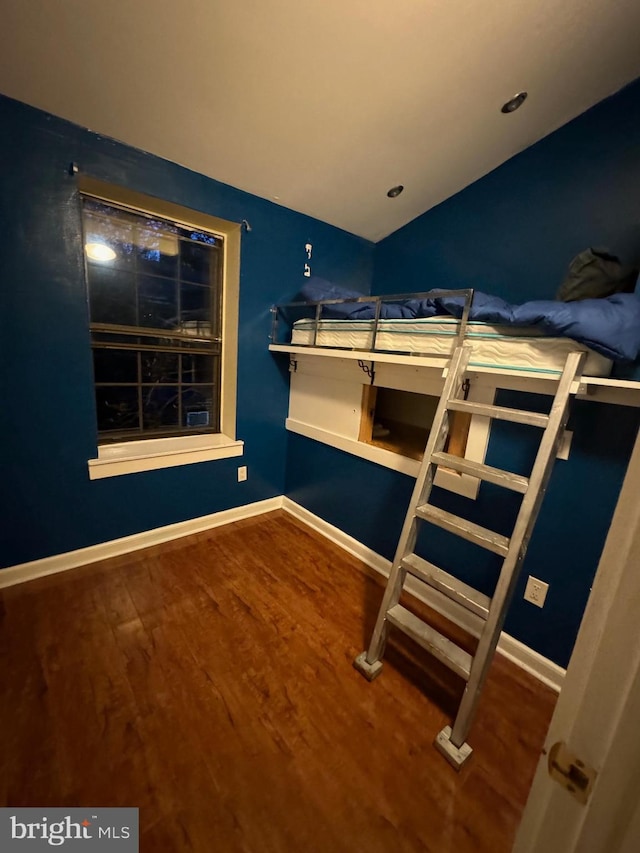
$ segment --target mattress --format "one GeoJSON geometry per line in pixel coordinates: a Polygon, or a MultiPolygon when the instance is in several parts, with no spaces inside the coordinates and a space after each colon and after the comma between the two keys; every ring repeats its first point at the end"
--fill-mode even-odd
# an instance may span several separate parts
{"type": "MultiPolygon", "coordinates": [[[[465,342],[472,348],[470,364],[476,367],[490,367],[540,373],[561,374],[568,353],[577,350],[587,352],[587,357],[583,374],[595,376],[609,376],[613,361],[568,338],[541,336],[534,327],[521,327],[494,325],[482,322],[468,322],[465,342]]],[[[380,320],[374,349],[388,352],[411,353],[448,357],[456,345],[459,321],[452,317],[438,316],[424,319],[380,320]]],[[[365,350],[370,350],[373,342],[374,320],[320,320],[315,346],[365,350]]],[[[291,344],[296,345],[314,345],[315,320],[298,320],[293,326],[291,344]]]]}

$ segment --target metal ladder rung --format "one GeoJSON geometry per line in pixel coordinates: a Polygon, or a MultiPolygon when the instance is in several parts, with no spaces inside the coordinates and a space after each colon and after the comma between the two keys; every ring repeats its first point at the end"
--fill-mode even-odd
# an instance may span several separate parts
{"type": "Polygon", "coordinates": [[[434,565],[414,554],[409,554],[401,561],[403,567],[413,576],[462,606],[469,611],[486,620],[488,616],[491,598],[485,595],[434,565]]]}
{"type": "Polygon", "coordinates": [[[469,679],[472,660],[472,656],[417,617],[407,609],[398,604],[389,610],[386,616],[388,621],[432,654],[452,670],[466,680],[469,679]]]}
{"type": "Polygon", "coordinates": [[[448,401],[447,407],[449,410],[465,412],[495,419],[508,421],[536,426],[542,428],[546,428],[549,420],[549,416],[535,412],[473,402],[466,400],[452,399],[448,401]]]}
{"type": "Polygon", "coordinates": [[[529,483],[528,478],[490,466],[458,457],[444,452],[435,452],[431,458],[433,463],[470,475],[522,494],[526,493],[529,483]]]}
{"type": "Polygon", "coordinates": [[[453,514],[437,508],[429,504],[425,504],[416,508],[415,515],[420,518],[430,522],[450,532],[501,556],[506,556],[509,548],[509,538],[453,514]]]}

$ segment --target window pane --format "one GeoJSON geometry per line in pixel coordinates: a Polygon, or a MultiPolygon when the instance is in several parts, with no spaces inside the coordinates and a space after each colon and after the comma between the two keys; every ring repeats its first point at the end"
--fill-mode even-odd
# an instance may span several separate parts
{"type": "Polygon", "coordinates": [[[205,427],[218,430],[218,420],[217,413],[214,409],[213,386],[198,386],[183,389],[182,397],[183,419],[183,426],[196,429],[205,427]]]}
{"type": "Polygon", "coordinates": [[[133,430],[139,428],[138,405],[138,392],[136,388],[126,387],[96,387],[96,401],[98,428],[99,432],[118,430],[133,430]]]}
{"type": "Polygon", "coordinates": [[[214,380],[214,357],[210,356],[182,354],[182,380],[183,384],[210,383],[214,380]]]}
{"type": "Polygon", "coordinates": [[[141,273],[148,273],[175,278],[177,274],[179,245],[177,228],[154,220],[146,220],[136,228],[136,237],[138,268],[141,273]]]}
{"type": "Polygon", "coordinates": [[[211,328],[211,292],[209,288],[196,285],[182,283],[181,288],[181,330],[189,334],[209,336],[216,334],[217,330],[211,328]]]}
{"type": "Polygon", "coordinates": [[[178,363],[179,355],[172,353],[148,351],[142,351],[141,357],[142,365],[142,382],[164,384],[174,383],[178,381],[178,363]]]}
{"type": "Polygon", "coordinates": [[[136,325],[135,280],[133,276],[120,270],[108,268],[103,265],[88,263],[88,273],[90,312],[91,321],[95,323],[107,323],[121,325],[136,325]]]}
{"type": "Polygon", "coordinates": [[[133,270],[135,259],[134,244],[135,234],[133,217],[123,212],[117,211],[107,205],[85,200],[84,209],[85,254],[90,262],[99,264],[111,269],[118,269],[133,270]],[[104,247],[111,249],[111,253],[104,251],[104,247]]]}
{"type": "Polygon", "coordinates": [[[213,253],[210,247],[204,244],[199,244],[184,240],[181,241],[180,256],[180,280],[209,285],[211,280],[210,275],[210,268],[213,253]]]}
{"type": "Polygon", "coordinates": [[[179,391],[178,386],[153,386],[142,388],[143,424],[145,430],[156,430],[179,425],[179,391]]]}
{"type": "Polygon", "coordinates": [[[97,383],[134,383],[138,382],[137,369],[137,355],[136,351],[103,349],[98,348],[93,350],[94,372],[94,378],[97,383]]]}
{"type": "Polygon", "coordinates": [[[173,280],[141,275],[139,279],[139,325],[147,327],[173,329],[177,327],[177,302],[176,285],[173,280]]]}

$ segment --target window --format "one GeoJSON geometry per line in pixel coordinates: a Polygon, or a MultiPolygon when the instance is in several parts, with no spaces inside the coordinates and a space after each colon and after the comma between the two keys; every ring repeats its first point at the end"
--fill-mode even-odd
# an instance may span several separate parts
{"type": "Polygon", "coordinates": [[[236,370],[239,225],[85,178],[80,181],[84,250],[98,436],[98,460],[90,460],[90,475],[102,476],[237,454],[239,442],[235,442],[235,376],[236,370]],[[123,461],[145,457],[147,462],[127,467],[123,461]],[[225,447],[235,452],[220,453],[225,447]],[[215,452],[207,458],[206,449],[215,452]]]}

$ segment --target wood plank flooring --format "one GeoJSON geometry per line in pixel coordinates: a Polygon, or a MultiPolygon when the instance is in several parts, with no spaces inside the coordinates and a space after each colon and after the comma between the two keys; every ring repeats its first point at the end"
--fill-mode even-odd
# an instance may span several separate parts
{"type": "Polygon", "coordinates": [[[555,701],[555,694],[500,656],[494,662],[471,739],[475,756],[458,775],[432,747],[433,738],[454,712],[463,683],[420,650],[392,635],[382,676],[370,685],[352,667],[352,660],[367,644],[383,590],[362,564],[281,510],[131,555],[4,590],[0,595],[1,730],[0,804],[12,806],[139,806],[142,853],[282,853],[403,853],[509,853],[555,701]]]}

